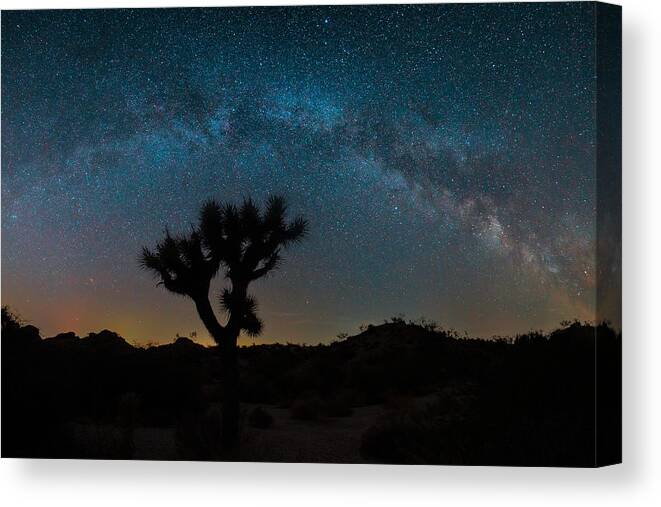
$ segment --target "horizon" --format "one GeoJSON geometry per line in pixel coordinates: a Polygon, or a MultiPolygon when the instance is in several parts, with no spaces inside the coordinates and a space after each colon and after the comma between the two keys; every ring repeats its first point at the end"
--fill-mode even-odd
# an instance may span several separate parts
{"type": "Polygon", "coordinates": [[[190,299],[173,297],[137,266],[141,246],[153,246],[167,226],[173,233],[186,230],[207,198],[233,202],[250,195],[261,206],[268,195],[282,193],[289,202],[289,216],[302,215],[310,222],[310,236],[285,252],[282,268],[251,286],[266,328],[254,343],[318,343],[400,314],[415,319],[422,316],[475,337],[510,336],[536,329],[552,330],[565,320],[597,321],[597,275],[594,29],[591,4],[572,4],[475,4],[177,9],[168,10],[4,11],[2,18],[2,301],[50,337],[70,330],[81,336],[108,328],[130,341],[169,343],[177,333],[211,343],[190,299]]]}
{"type": "MultiPolygon", "coordinates": [[[[617,334],[621,334],[621,329],[615,328],[610,321],[592,322],[575,319],[564,321],[548,329],[530,329],[526,331],[507,335],[475,336],[465,331],[452,328],[447,328],[436,322],[421,318],[408,320],[406,316],[398,315],[377,323],[366,323],[351,332],[342,332],[332,337],[325,338],[317,342],[299,341],[275,341],[263,336],[253,338],[241,335],[237,343],[237,347],[247,347],[263,345],[304,346],[325,346],[359,336],[365,332],[389,325],[403,325],[409,327],[425,328],[434,333],[445,334],[455,339],[464,340],[490,341],[503,339],[508,340],[531,334],[551,335],[555,331],[566,329],[575,324],[594,327],[605,325],[617,334]]],[[[94,334],[97,335],[105,332],[109,332],[117,335],[126,342],[136,348],[148,348],[172,344],[183,338],[205,347],[213,347],[218,346],[210,336],[200,336],[192,333],[185,335],[177,333],[173,336],[161,340],[147,338],[142,340],[128,338],[112,329],[107,328],[92,330],[81,333],[70,330],[64,330],[48,335],[43,333],[40,328],[28,319],[26,319],[12,308],[6,307],[12,316],[18,321],[21,326],[34,326],[38,330],[42,340],[54,338],[60,335],[73,333],[80,339],[85,339],[94,334]]]]}

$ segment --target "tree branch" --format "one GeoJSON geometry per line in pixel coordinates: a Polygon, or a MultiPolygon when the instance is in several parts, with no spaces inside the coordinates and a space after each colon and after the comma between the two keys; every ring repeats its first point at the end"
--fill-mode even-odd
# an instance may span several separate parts
{"type": "Polygon", "coordinates": [[[197,311],[202,321],[216,343],[220,346],[225,337],[225,327],[220,324],[213,310],[208,298],[208,295],[204,296],[196,297],[194,299],[197,311]]]}

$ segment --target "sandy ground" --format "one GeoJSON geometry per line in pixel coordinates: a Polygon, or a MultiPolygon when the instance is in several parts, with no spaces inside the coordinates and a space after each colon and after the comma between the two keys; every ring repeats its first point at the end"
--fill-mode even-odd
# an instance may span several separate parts
{"type": "Polygon", "coordinates": [[[326,418],[315,421],[303,421],[290,418],[289,410],[270,407],[265,407],[274,417],[273,427],[265,430],[246,428],[241,453],[242,460],[251,461],[286,462],[360,463],[367,461],[359,453],[361,436],[378,418],[384,410],[382,406],[356,407],[350,417],[326,418]]]}
{"type": "MultiPolygon", "coordinates": [[[[314,421],[302,421],[291,418],[289,410],[265,405],[259,405],[273,415],[274,421],[272,428],[262,429],[247,427],[243,430],[240,453],[241,461],[286,462],[320,462],[331,463],[348,462],[357,463],[366,462],[359,452],[361,436],[378,418],[383,412],[383,406],[356,407],[350,417],[325,418],[314,421]]],[[[167,460],[178,459],[175,430],[171,428],[138,427],[133,430],[134,459],[154,459],[167,460]]],[[[256,406],[246,404],[241,407],[248,412],[256,406]]]]}
{"type": "MultiPolygon", "coordinates": [[[[328,417],[313,421],[299,420],[292,418],[288,409],[265,405],[259,405],[273,416],[273,426],[267,429],[260,429],[247,426],[243,427],[240,454],[240,461],[282,462],[369,463],[360,453],[361,438],[364,432],[389,410],[383,405],[355,407],[350,417],[328,417]]],[[[114,449],[120,458],[127,442],[131,442],[133,459],[172,460],[180,459],[174,428],[138,427],[131,429],[108,425],[98,425],[75,423],[71,426],[75,434],[76,447],[94,454],[96,450],[114,449]]],[[[419,406],[431,400],[429,396],[408,401],[414,405],[419,406]]],[[[248,413],[258,405],[242,404],[242,411],[248,413]]]]}

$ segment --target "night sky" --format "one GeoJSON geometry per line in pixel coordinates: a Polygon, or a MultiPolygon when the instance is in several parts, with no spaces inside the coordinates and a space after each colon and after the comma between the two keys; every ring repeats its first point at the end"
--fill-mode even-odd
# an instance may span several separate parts
{"type": "Polygon", "coordinates": [[[281,271],[253,286],[266,328],[257,342],[286,341],[316,343],[398,314],[435,320],[444,326],[482,336],[554,328],[564,319],[595,317],[595,133],[594,6],[586,3],[409,6],[2,12],[2,300],[49,336],[70,329],[82,335],[107,327],[136,342],[163,341],[196,330],[199,342],[209,342],[191,301],[166,293],[136,262],[142,245],[153,246],[167,226],[173,231],[186,231],[205,199],[237,200],[249,195],[261,202],[272,192],[287,196],[291,212],[309,218],[310,237],[287,251],[281,271]]]}

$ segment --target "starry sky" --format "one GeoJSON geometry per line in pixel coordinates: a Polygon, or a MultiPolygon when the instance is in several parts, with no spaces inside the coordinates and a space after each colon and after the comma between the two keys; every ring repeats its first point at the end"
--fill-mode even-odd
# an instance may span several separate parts
{"type": "Polygon", "coordinates": [[[135,342],[164,341],[196,330],[199,342],[209,341],[190,301],[168,293],[137,265],[141,245],[154,245],[167,226],[173,231],[187,230],[205,199],[237,200],[249,195],[261,202],[273,192],[288,197],[291,213],[302,214],[311,222],[308,239],[286,252],[284,265],[276,274],[253,285],[265,326],[260,342],[316,343],[398,314],[432,319],[445,326],[480,336],[554,328],[564,319],[595,317],[595,83],[594,6],[588,3],[515,4],[2,12],[2,299],[47,336],[71,329],[82,335],[108,327],[135,342]]]}

